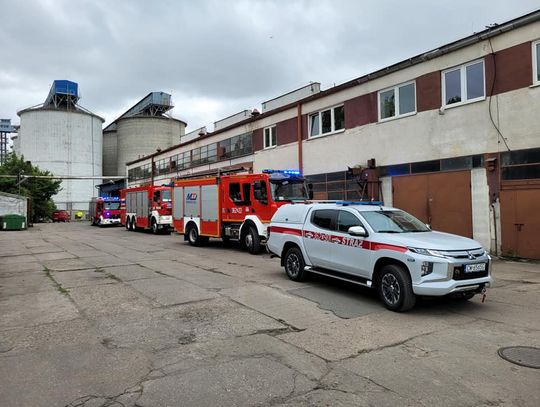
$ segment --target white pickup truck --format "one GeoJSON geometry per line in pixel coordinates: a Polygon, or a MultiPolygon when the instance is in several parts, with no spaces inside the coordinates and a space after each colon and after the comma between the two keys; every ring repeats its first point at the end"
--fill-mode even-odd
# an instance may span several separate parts
{"type": "Polygon", "coordinates": [[[439,296],[450,295],[456,298],[467,300],[488,288],[492,280],[490,274],[491,258],[478,242],[461,236],[433,231],[425,224],[411,215],[399,209],[384,206],[380,203],[338,202],[328,203],[289,204],[280,207],[273,217],[269,229],[268,250],[281,258],[281,263],[291,280],[300,281],[309,273],[316,273],[377,289],[381,299],[387,308],[394,311],[405,311],[413,307],[417,296],[439,296]]]}

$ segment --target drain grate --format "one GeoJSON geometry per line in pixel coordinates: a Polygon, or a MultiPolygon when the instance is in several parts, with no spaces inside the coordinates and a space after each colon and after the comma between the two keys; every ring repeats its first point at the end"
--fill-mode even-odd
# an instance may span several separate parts
{"type": "Polygon", "coordinates": [[[504,359],[512,363],[522,366],[538,369],[540,369],[540,348],[525,346],[514,346],[501,348],[498,351],[499,356],[504,359]]]}

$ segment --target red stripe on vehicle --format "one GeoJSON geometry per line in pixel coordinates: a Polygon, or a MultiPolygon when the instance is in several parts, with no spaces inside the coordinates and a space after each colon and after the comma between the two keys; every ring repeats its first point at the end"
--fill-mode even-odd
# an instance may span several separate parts
{"type": "Polygon", "coordinates": [[[270,233],[278,233],[294,235],[298,236],[302,236],[302,231],[297,229],[284,227],[274,226],[272,226],[268,228],[270,233]]]}
{"type": "Polygon", "coordinates": [[[362,246],[362,248],[369,250],[391,250],[400,252],[405,253],[408,249],[405,247],[393,245],[382,243],[377,242],[363,241],[362,246]]]}

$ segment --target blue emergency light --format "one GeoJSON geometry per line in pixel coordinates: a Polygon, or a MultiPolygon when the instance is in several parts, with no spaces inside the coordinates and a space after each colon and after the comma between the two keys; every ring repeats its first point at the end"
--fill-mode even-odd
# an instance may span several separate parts
{"type": "Polygon", "coordinates": [[[385,204],[381,201],[336,201],[336,204],[345,206],[352,205],[369,205],[378,206],[382,206],[385,204]]]}
{"type": "Polygon", "coordinates": [[[299,170],[289,170],[291,169],[283,170],[265,169],[261,171],[263,172],[262,173],[270,174],[279,173],[286,175],[296,176],[300,176],[301,174],[299,170]]]}
{"type": "Polygon", "coordinates": [[[115,200],[120,200],[120,197],[103,196],[100,196],[101,199],[106,200],[114,201],[115,200]]]}

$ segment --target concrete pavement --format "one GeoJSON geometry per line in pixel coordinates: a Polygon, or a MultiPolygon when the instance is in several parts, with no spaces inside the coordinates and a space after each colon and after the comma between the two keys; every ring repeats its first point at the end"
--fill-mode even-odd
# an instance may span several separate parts
{"type": "Polygon", "coordinates": [[[495,286],[488,291],[487,301],[456,302],[445,299],[423,300],[410,312],[403,314],[388,312],[371,291],[313,276],[303,284],[289,281],[276,259],[264,254],[253,256],[216,241],[203,248],[190,247],[180,236],[157,236],[114,228],[90,227],[88,223],[39,224],[29,231],[0,233],[0,405],[11,406],[320,406],[540,406],[540,370],[514,365],[497,356],[498,348],[513,345],[540,346],[540,264],[497,261],[494,265],[495,286]]]}

